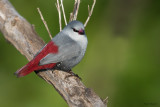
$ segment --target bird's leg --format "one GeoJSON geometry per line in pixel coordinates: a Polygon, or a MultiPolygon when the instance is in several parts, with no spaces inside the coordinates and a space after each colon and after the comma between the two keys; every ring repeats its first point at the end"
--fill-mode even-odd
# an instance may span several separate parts
{"type": "Polygon", "coordinates": [[[53,75],[54,70],[51,70],[51,71],[53,75]]]}
{"type": "Polygon", "coordinates": [[[81,80],[82,80],[81,77],[80,78],[77,74],[73,73],[70,69],[69,71],[66,71],[71,75],[69,75],[64,78],[67,78],[73,76],[74,76],[80,79],[81,80]]]}

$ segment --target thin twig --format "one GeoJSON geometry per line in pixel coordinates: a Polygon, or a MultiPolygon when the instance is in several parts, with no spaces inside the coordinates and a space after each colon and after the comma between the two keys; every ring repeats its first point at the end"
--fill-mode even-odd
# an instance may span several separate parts
{"type": "Polygon", "coordinates": [[[67,22],[65,13],[63,4],[63,0],[61,0],[61,5],[64,18],[65,24],[66,26],[67,24],[67,22]]]}
{"type": "Polygon", "coordinates": [[[73,20],[76,20],[77,18],[78,12],[79,10],[80,0],[74,0],[76,1],[75,4],[76,4],[75,7],[73,14],[73,20]]]}
{"type": "Polygon", "coordinates": [[[57,0],[57,4],[56,5],[59,16],[59,20],[60,32],[62,29],[61,16],[61,11],[60,7],[59,0],[57,0]]]}
{"type": "Polygon", "coordinates": [[[90,12],[90,6],[88,4],[88,12],[90,12]]]}
{"type": "Polygon", "coordinates": [[[73,20],[73,13],[71,11],[70,15],[69,22],[73,20]]]}
{"type": "Polygon", "coordinates": [[[87,24],[90,19],[91,16],[93,12],[93,10],[95,6],[96,0],[93,1],[95,2],[93,2],[91,10],[90,9],[88,4],[88,11],[89,15],[84,25],[86,27],[87,24]]]}
{"type": "Polygon", "coordinates": [[[108,95],[103,101],[103,102],[106,106],[108,102],[108,95]]]}
{"type": "Polygon", "coordinates": [[[52,39],[52,36],[47,25],[46,21],[45,21],[41,12],[39,8],[37,8],[38,11],[40,15],[41,19],[43,22],[48,33],[51,39],[52,39]]]}
{"type": "Polygon", "coordinates": [[[80,0],[75,0],[74,8],[72,14],[72,16],[70,16],[70,21],[78,19],[77,18],[78,12],[79,10],[80,0]]]}

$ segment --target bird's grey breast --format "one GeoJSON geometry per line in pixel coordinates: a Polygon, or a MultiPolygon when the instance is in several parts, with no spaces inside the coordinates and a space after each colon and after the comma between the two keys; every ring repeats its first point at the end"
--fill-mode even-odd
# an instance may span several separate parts
{"type": "Polygon", "coordinates": [[[60,54],[62,60],[59,64],[59,67],[61,67],[63,71],[64,70],[69,70],[80,62],[84,55],[86,50],[87,44],[88,43],[84,43],[86,44],[82,43],[88,41],[86,40],[87,41],[78,42],[74,40],[73,40],[67,35],[63,33],[60,33],[60,34],[56,36],[56,37],[52,39],[55,44],[59,47],[59,51],[58,54],[60,54]]]}

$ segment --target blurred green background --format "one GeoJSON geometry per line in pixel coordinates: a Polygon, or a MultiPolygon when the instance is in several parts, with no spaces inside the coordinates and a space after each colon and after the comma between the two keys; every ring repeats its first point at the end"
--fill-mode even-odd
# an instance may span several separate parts
{"type": "MultiPolygon", "coordinates": [[[[79,75],[83,79],[83,83],[88,87],[91,88],[103,99],[108,96],[108,107],[160,107],[160,69],[159,71],[160,63],[160,0],[97,0],[97,2],[92,16],[86,28],[86,32],[89,42],[86,54],[81,63],[72,70],[79,75]]],[[[33,73],[23,78],[16,78],[13,73],[28,62],[25,57],[20,54],[12,45],[7,42],[0,33],[0,51],[1,49],[0,58],[0,107],[68,107],[66,103],[53,87],[37,76],[33,73]]],[[[43,15],[49,26],[52,35],[55,35],[59,32],[58,15],[55,5],[56,0],[10,0],[10,1],[19,13],[32,24],[34,24],[37,32],[45,41],[47,43],[50,39],[37,11],[38,6],[41,10],[43,15]]],[[[78,20],[85,22],[88,15],[87,5],[92,4],[92,0],[81,0],[80,9],[78,16],[78,20]]],[[[64,0],[64,5],[67,18],[69,20],[69,14],[73,9],[74,0],[64,0]]]]}

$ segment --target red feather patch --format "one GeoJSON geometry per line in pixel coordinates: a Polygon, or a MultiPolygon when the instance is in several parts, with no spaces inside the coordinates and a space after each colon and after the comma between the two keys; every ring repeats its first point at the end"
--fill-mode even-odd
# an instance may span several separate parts
{"type": "Polygon", "coordinates": [[[50,69],[55,68],[53,67],[57,64],[55,63],[53,63],[39,66],[41,65],[39,65],[40,60],[50,53],[56,54],[57,52],[58,54],[58,46],[56,44],[55,45],[53,41],[50,41],[40,52],[36,57],[35,55],[35,58],[31,60],[28,64],[23,67],[15,73],[18,77],[21,77],[26,75],[32,72],[32,71],[44,69],[50,69]]]}

